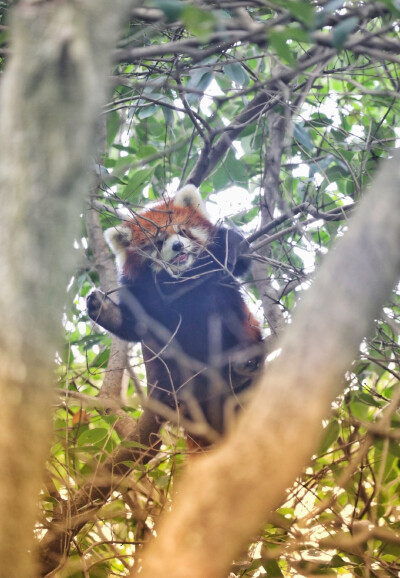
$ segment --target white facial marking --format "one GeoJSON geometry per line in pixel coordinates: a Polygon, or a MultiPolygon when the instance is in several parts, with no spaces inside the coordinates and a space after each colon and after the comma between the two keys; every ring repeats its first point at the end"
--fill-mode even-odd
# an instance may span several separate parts
{"type": "Polygon", "coordinates": [[[154,249],[151,253],[152,262],[151,266],[154,271],[158,272],[164,269],[173,277],[178,277],[184,271],[191,267],[204,246],[208,238],[207,231],[199,227],[190,230],[191,236],[195,237],[195,239],[190,238],[182,233],[169,236],[164,242],[162,246],[158,251],[154,249]]]}
{"type": "Polygon", "coordinates": [[[202,245],[205,246],[209,238],[209,232],[205,229],[202,227],[191,227],[190,230],[191,235],[202,245]]]}

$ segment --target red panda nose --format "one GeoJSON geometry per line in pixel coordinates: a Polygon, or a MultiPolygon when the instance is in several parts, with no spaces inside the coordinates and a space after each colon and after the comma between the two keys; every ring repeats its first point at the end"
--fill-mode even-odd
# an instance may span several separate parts
{"type": "Polygon", "coordinates": [[[173,242],[172,249],[177,252],[180,252],[184,247],[183,243],[181,241],[177,240],[173,242]]]}

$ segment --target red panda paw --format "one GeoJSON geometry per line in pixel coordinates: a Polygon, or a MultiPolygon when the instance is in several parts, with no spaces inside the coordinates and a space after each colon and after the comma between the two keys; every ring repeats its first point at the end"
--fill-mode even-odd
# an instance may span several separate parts
{"type": "Polygon", "coordinates": [[[125,340],[135,340],[136,336],[131,332],[127,332],[124,326],[124,320],[119,305],[113,301],[104,293],[98,290],[95,290],[87,296],[87,309],[89,317],[96,323],[108,331],[125,340]]]}
{"type": "Polygon", "coordinates": [[[86,301],[87,307],[87,311],[89,316],[92,320],[97,321],[104,310],[107,306],[108,302],[109,301],[104,293],[98,290],[93,290],[88,296],[86,301]]]}

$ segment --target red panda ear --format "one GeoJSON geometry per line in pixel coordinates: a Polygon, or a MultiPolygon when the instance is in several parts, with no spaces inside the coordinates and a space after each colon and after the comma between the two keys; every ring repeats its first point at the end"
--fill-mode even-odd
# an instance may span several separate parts
{"type": "Polygon", "coordinates": [[[114,254],[117,255],[122,251],[128,246],[129,246],[132,240],[132,232],[130,228],[122,224],[114,227],[109,228],[104,232],[104,236],[108,245],[114,254]]]}
{"type": "Polygon", "coordinates": [[[177,192],[173,200],[174,207],[190,208],[198,212],[207,219],[210,219],[206,209],[199,192],[197,188],[192,184],[186,185],[177,192]]]}

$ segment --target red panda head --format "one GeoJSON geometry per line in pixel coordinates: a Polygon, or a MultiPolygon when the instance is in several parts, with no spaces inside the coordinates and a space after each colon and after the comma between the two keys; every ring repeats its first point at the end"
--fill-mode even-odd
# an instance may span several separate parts
{"type": "Polygon", "coordinates": [[[116,256],[118,267],[127,278],[133,279],[147,262],[151,262],[150,266],[156,273],[164,269],[171,275],[177,277],[183,272],[189,269],[206,246],[212,235],[213,226],[208,216],[199,193],[193,185],[187,185],[177,192],[175,197],[159,203],[147,209],[121,224],[105,231],[105,239],[116,256]]]}

